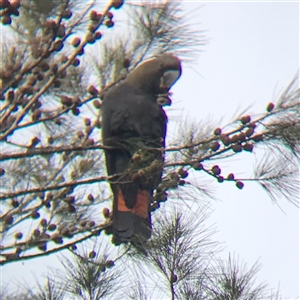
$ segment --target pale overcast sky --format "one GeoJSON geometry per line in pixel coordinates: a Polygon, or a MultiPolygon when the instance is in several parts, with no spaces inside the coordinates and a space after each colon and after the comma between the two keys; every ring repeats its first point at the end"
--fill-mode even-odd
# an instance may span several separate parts
{"type": "MultiPolygon", "coordinates": [[[[298,70],[299,64],[299,3],[251,2],[191,2],[185,1],[184,8],[191,12],[191,16],[200,22],[199,29],[207,30],[206,34],[210,41],[203,49],[194,67],[200,75],[187,66],[183,69],[183,76],[173,88],[174,96],[172,109],[184,107],[184,112],[196,120],[201,120],[210,115],[217,120],[224,115],[224,124],[229,121],[237,109],[241,110],[253,104],[248,112],[255,113],[264,112],[266,105],[269,101],[275,101],[282,91],[287,86],[298,70]]],[[[258,258],[263,265],[258,277],[258,281],[268,281],[275,290],[279,285],[285,299],[296,299],[300,296],[299,287],[299,210],[282,198],[279,203],[284,212],[271,202],[267,194],[256,183],[247,183],[241,192],[229,184],[217,186],[217,197],[223,201],[212,204],[215,210],[210,219],[217,227],[219,231],[214,237],[218,241],[223,241],[227,247],[223,253],[225,259],[230,251],[246,262],[249,268],[258,258]]],[[[230,172],[234,170],[242,177],[249,176],[255,162],[252,155],[244,154],[248,164],[239,164],[239,156],[223,170],[230,172]]]]}
{"type": "MultiPolygon", "coordinates": [[[[237,108],[243,109],[253,104],[248,113],[262,113],[269,101],[275,101],[282,90],[286,87],[298,70],[299,64],[299,3],[254,2],[249,3],[235,2],[190,2],[184,1],[183,8],[191,12],[192,23],[197,23],[195,30],[205,30],[209,43],[203,48],[204,52],[200,54],[192,68],[188,65],[184,65],[182,78],[178,81],[173,89],[173,106],[169,109],[170,115],[169,134],[174,135],[176,130],[175,117],[183,112],[191,118],[201,120],[210,115],[217,120],[224,116],[224,124],[231,119],[237,108]]],[[[229,184],[216,185],[217,190],[216,195],[221,201],[213,203],[214,212],[208,222],[216,224],[218,231],[213,238],[224,243],[223,257],[227,258],[229,252],[234,253],[250,267],[259,259],[263,266],[258,275],[258,282],[267,281],[276,290],[279,286],[285,299],[296,299],[300,296],[299,287],[299,211],[284,199],[280,199],[279,203],[282,210],[272,203],[267,194],[256,184],[247,183],[242,191],[229,184]]],[[[3,271],[3,282],[8,282],[12,279],[32,278],[31,270],[39,274],[45,270],[44,265],[57,265],[56,257],[46,258],[12,264],[5,267],[3,271]]],[[[239,156],[225,166],[223,170],[234,171],[241,176],[251,175],[254,162],[253,156],[244,154],[248,164],[239,165],[239,156]]]]}

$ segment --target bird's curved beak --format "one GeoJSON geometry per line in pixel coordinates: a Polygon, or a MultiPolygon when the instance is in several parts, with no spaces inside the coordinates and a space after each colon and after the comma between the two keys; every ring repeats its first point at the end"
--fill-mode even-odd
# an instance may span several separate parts
{"type": "Polygon", "coordinates": [[[164,73],[160,80],[160,88],[159,86],[160,92],[157,98],[157,104],[161,106],[169,106],[173,103],[169,96],[172,94],[169,91],[170,89],[178,79],[182,73],[178,70],[169,70],[164,73]]]}
{"type": "Polygon", "coordinates": [[[163,92],[168,92],[170,89],[178,79],[180,76],[181,75],[179,70],[169,70],[165,72],[164,73],[160,80],[160,90],[165,91],[163,92]]]}

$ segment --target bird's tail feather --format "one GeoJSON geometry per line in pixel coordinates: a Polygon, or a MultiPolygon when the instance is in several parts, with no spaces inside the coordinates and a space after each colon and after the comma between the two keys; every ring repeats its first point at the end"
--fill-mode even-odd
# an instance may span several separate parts
{"type": "Polygon", "coordinates": [[[123,194],[120,187],[114,197],[113,220],[113,233],[114,237],[113,241],[115,244],[119,244],[123,242],[129,242],[135,239],[148,240],[151,236],[151,225],[150,202],[150,195],[148,191],[144,190],[138,190],[136,198],[136,203],[132,208],[128,208],[126,205],[123,194]]]}

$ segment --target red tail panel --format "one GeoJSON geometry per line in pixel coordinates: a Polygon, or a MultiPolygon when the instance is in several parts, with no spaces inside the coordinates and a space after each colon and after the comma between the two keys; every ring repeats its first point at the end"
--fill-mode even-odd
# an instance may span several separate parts
{"type": "Polygon", "coordinates": [[[126,212],[130,212],[143,218],[146,219],[148,218],[149,210],[149,201],[150,197],[148,192],[144,190],[138,190],[137,196],[136,203],[132,209],[128,208],[126,205],[123,194],[121,190],[122,189],[118,189],[118,205],[117,210],[119,211],[126,212]]]}

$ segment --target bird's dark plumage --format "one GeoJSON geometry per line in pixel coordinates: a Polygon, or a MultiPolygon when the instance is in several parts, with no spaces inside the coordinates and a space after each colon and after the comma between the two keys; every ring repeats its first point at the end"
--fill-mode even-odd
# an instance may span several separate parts
{"type": "Polygon", "coordinates": [[[114,195],[113,208],[113,227],[114,243],[118,244],[139,239],[149,239],[151,235],[151,220],[150,205],[154,190],[160,181],[163,167],[163,150],[165,143],[167,116],[162,108],[157,102],[159,95],[167,95],[170,88],[181,75],[181,64],[178,58],[170,54],[164,54],[156,58],[145,62],[135,69],[124,81],[108,90],[104,97],[102,107],[102,135],[104,145],[113,148],[105,151],[107,172],[110,175],[116,175],[111,182],[111,187],[114,195]]]}

